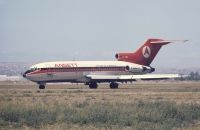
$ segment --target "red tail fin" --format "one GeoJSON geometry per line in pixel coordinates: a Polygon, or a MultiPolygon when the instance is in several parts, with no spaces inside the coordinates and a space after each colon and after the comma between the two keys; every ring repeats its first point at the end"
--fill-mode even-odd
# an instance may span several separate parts
{"type": "Polygon", "coordinates": [[[175,42],[175,40],[173,41],[168,41],[160,39],[148,39],[136,52],[132,53],[120,53],[116,54],[116,58],[120,61],[123,61],[130,62],[143,65],[148,66],[149,66],[155,57],[162,46],[172,42],[175,42]]]}

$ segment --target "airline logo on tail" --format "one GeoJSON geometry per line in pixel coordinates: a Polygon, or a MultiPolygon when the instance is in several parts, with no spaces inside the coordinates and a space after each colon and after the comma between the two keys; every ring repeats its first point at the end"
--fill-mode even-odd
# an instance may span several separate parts
{"type": "Polygon", "coordinates": [[[151,54],[151,50],[149,46],[144,46],[142,50],[142,55],[143,53],[144,58],[149,58],[151,54]]]}
{"type": "Polygon", "coordinates": [[[132,53],[117,53],[116,56],[117,60],[122,61],[124,61],[138,64],[142,65],[149,66],[155,57],[162,46],[170,43],[179,42],[185,42],[188,40],[170,40],[154,39],[148,39],[139,49],[132,53]]]}

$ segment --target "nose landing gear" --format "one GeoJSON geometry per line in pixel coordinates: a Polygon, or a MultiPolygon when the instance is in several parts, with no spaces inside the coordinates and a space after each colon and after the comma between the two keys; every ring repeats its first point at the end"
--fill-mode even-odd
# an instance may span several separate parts
{"type": "Polygon", "coordinates": [[[45,85],[39,85],[39,89],[45,89],[45,85]]]}
{"type": "Polygon", "coordinates": [[[45,83],[38,83],[39,85],[39,89],[45,89],[45,83]]]}

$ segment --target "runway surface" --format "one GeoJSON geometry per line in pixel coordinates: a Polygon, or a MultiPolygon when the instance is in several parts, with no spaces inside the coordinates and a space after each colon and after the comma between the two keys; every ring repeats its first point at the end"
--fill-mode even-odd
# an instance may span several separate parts
{"type": "Polygon", "coordinates": [[[79,102],[81,101],[88,100],[92,102],[132,102],[140,100],[157,101],[173,101],[177,103],[196,103],[200,104],[200,82],[190,82],[185,81],[181,82],[177,82],[173,81],[174,82],[142,82],[130,84],[120,84],[119,89],[110,89],[108,84],[100,84],[98,89],[90,89],[86,86],[82,84],[48,84],[45,90],[40,90],[37,85],[29,82],[0,82],[0,97],[8,97],[12,99],[16,100],[20,98],[20,100],[32,100],[32,96],[38,99],[47,98],[54,100],[65,101],[65,103],[79,102]]]}

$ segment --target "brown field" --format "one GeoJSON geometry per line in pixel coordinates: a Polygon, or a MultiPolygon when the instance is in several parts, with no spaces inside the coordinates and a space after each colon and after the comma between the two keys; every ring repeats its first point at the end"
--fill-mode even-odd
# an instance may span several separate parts
{"type": "MultiPolygon", "coordinates": [[[[86,104],[86,105],[90,104],[94,105],[98,103],[123,104],[130,104],[136,102],[142,101],[153,102],[174,102],[177,104],[196,104],[200,105],[200,82],[172,81],[173,82],[139,82],[131,84],[121,84],[118,89],[110,89],[107,84],[103,84],[99,85],[98,89],[90,89],[86,86],[82,84],[48,84],[45,90],[39,90],[37,85],[29,82],[0,82],[0,108],[9,104],[21,105],[25,107],[33,107],[38,105],[51,108],[56,104],[57,105],[74,106],[72,105],[78,106],[86,104]]],[[[74,123],[76,124],[70,124],[66,128],[73,129],[133,129],[128,127],[120,128],[114,126],[110,128],[104,127],[97,127],[90,124],[88,125],[81,125],[74,123]]],[[[40,129],[66,129],[65,124],[59,120],[56,124],[43,125],[38,128],[40,129]]],[[[25,125],[20,126],[16,126],[12,124],[8,125],[0,124],[0,129],[35,129],[34,127],[30,127],[25,125]]],[[[198,120],[180,128],[173,128],[176,129],[193,129],[197,130],[200,129],[200,124],[198,120]]]]}

